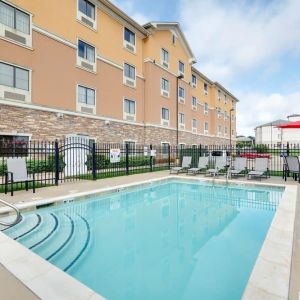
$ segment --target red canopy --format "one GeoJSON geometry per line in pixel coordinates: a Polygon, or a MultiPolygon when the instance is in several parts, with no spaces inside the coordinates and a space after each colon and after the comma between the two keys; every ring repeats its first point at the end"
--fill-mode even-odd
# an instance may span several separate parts
{"type": "Polygon", "coordinates": [[[285,124],[277,126],[279,128],[300,128],[300,121],[294,121],[296,122],[292,122],[285,124]]]}

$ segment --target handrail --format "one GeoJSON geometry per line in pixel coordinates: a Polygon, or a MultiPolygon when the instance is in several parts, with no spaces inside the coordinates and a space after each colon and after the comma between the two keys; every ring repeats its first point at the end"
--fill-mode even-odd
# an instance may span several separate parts
{"type": "Polygon", "coordinates": [[[22,220],[22,216],[18,208],[15,206],[5,201],[0,199],[0,202],[11,208],[15,211],[17,215],[16,214],[16,219],[12,222],[8,223],[6,222],[0,221],[0,225],[9,227],[13,226],[17,224],[22,220]]]}

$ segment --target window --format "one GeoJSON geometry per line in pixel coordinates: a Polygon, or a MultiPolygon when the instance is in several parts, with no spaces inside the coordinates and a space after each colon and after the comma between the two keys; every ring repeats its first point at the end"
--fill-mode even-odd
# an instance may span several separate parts
{"type": "Polygon", "coordinates": [[[88,17],[94,20],[95,20],[95,5],[86,0],[78,0],[78,7],[79,11],[88,17]]]}
{"type": "Polygon", "coordinates": [[[217,109],[217,114],[218,118],[221,118],[221,109],[219,106],[217,109]]]}
{"type": "Polygon", "coordinates": [[[183,62],[179,61],[179,73],[183,75],[184,75],[185,70],[185,66],[183,62]]]}
{"type": "Polygon", "coordinates": [[[228,119],[228,115],[227,111],[224,111],[224,120],[227,120],[228,119]]]}
{"type": "Polygon", "coordinates": [[[24,136],[4,135],[0,135],[0,157],[6,156],[5,157],[23,156],[27,156],[28,154],[28,148],[29,138],[28,136],[24,136]]]}
{"type": "Polygon", "coordinates": [[[227,127],[224,127],[224,133],[226,137],[228,133],[227,127]]]}
{"type": "Polygon", "coordinates": [[[204,129],[205,133],[208,133],[208,122],[205,122],[204,125],[204,129]]]}
{"type": "Polygon", "coordinates": [[[222,99],[221,98],[221,92],[222,91],[218,90],[218,100],[222,99]]]}
{"type": "Polygon", "coordinates": [[[5,3],[1,1],[0,2],[0,23],[1,23],[6,26],[28,35],[30,34],[30,15],[27,14],[16,8],[5,3]]]}
{"type": "Polygon", "coordinates": [[[222,133],[222,129],[221,125],[218,125],[218,135],[221,135],[222,133]]]}
{"type": "Polygon", "coordinates": [[[179,115],[179,124],[183,124],[184,126],[185,122],[185,117],[184,113],[179,113],[178,117],[179,115]]]}
{"type": "Polygon", "coordinates": [[[95,47],[91,46],[84,42],[80,40],[78,40],[78,56],[92,63],[96,62],[95,61],[95,47]]]}
{"type": "Polygon", "coordinates": [[[176,43],[176,39],[177,39],[175,34],[172,34],[172,43],[175,47],[176,43]]]}
{"type": "Polygon", "coordinates": [[[209,108],[208,107],[208,103],[205,102],[204,107],[204,114],[206,114],[207,116],[209,108]]]}
{"type": "Polygon", "coordinates": [[[161,145],[161,150],[163,155],[168,155],[169,151],[169,143],[165,142],[162,142],[161,145]]]}
{"type": "Polygon", "coordinates": [[[135,87],[136,83],[136,76],[135,67],[130,65],[126,63],[124,63],[124,76],[123,83],[131,87],[135,87]]]}
{"type": "Polygon", "coordinates": [[[186,145],[182,143],[179,144],[179,149],[181,150],[185,149],[185,147],[186,145]]]}
{"type": "Polygon", "coordinates": [[[135,107],[135,101],[130,100],[126,99],[124,101],[124,112],[127,114],[135,115],[136,108],[135,107]]]}
{"type": "Polygon", "coordinates": [[[124,40],[131,44],[131,45],[135,46],[135,33],[134,33],[130,30],[126,28],[124,30],[124,40]]]}
{"type": "Polygon", "coordinates": [[[169,109],[165,108],[162,108],[162,120],[170,121],[169,120],[169,109]]]}
{"type": "Polygon", "coordinates": [[[169,67],[169,55],[168,51],[162,48],[161,51],[161,62],[163,66],[168,67],[169,67]]]}
{"type": "Polygon", "coordinates": [[[224,98],[224,103],[227,104],[227,95],[225,93],[224,98]]]}
{"type": "Polygon", "coordinates": [[[184,103],[185,96],[185,92],[184,88],[180,87],[179,88],[179,93],[178,91],[179,95],[179,100],[180,102],[184,103]]]}
{"type": "Polygon", "coordinates": [[[194,88],[197,84],[197,79],[196,75],[193,74],[192,77],[192,86],[194,86],[194,88]]]}
{"type": "Polygon", "coordinates": [[[84,87],[79,85],[78,88],[78,102],[82,104],[90,105],[91,106],[95,106],[95,90],[90,88],[84,87]]]}
{"type": "Polygon", "coordinates": [[[126,63],[124,65],[124,76],[133,80],[135,80],[135,67],[130,65],[126,63]]]}
{"type": "Polygon", "coordinates": [[[7,64],[3,63],[0,63],[0,85],[2,85],[10,87],[24,90],[29,91],[29,71],[24,69],[7,64]]]}
{"type": "Polygon", "coordinates": [[[208,84],[206,83],[204,83],[204,94],[207,95],[208,95],[208,84]]]}
{"type": "Polygon", "coordinates": [[[196,97],[193,96],[192,99],[192,109],[196,110],[197,108],[197,101],[196,97]]]}
{"type": "Polygon", "coordinates": [[[196,119],[192,119],[192,128],[195,129],[197,128],[197,120],[196,119]]]}
{"type": "Polygon", "coordinates": [[[162,83],[161,89],[162,87],[162,90],[169,92],[169,81],[163,78],[162,77],[161,85],[162,83]]]}
{"type": "Polygon", "coordinates": [[[136,143],[132,141],[124,141],[125,148],[126,147],[128,147],[128,151],[129,155],[135,155],[135,153],[136,143]]]}

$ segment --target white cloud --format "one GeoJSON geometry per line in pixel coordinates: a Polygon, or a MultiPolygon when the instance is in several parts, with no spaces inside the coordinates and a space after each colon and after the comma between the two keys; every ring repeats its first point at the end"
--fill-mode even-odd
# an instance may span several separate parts
{"type": "Polygon", "coordinates": [[[238,126],[237,130],[238,134],[250,135],[254,135],[254,128],[259,125],[279,119],[285,119],[289,115],[297,113],[300,113],[300,92],[295,93],[287,94],[286,95],[280,94],[274,94],[266,95],[259,93],[249,93],[251,94],[240,93],[242,97],[242,101],[238,104],[238,108],[237,121],[238,126]]]}
{"type": "Polygon", "coordinates": [[[112,0],[113,3],[119,8],[123,11],[138,23],[142,25],[150,21],[151,19],[151,14],[147,14],[147,15],[141,12],[136,9],[137,5],[135,0],[112,0]]]}
{"type": "Polygon", "coordinates": [[[295,45],[300,45],[300,19],[299,15],[300,7],[300,0],[274,0],[262,7],[262,1],[249,1],[247,5],[245,1],[234,1],[230,3],[227,1],[209,0],[180,0],[180,18],[186,34],[197,57],[199,62],[199,68],[206,74],[215,79],[226,83],[236,78],[242,73],[263,65],[270,69],[273,60],[285,54],[300,54],[300,47],[295,45]]]}

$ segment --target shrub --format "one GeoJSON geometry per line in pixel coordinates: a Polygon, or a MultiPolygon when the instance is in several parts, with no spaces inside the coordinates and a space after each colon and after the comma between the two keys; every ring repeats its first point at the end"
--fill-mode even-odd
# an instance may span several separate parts
{"type": "Polygon", "coordinates": [[[256,145],[256,149],[257,153],[268,153],[269,151],[269,149],[268,145],[260,144],[258,145],[256,145]]]}

